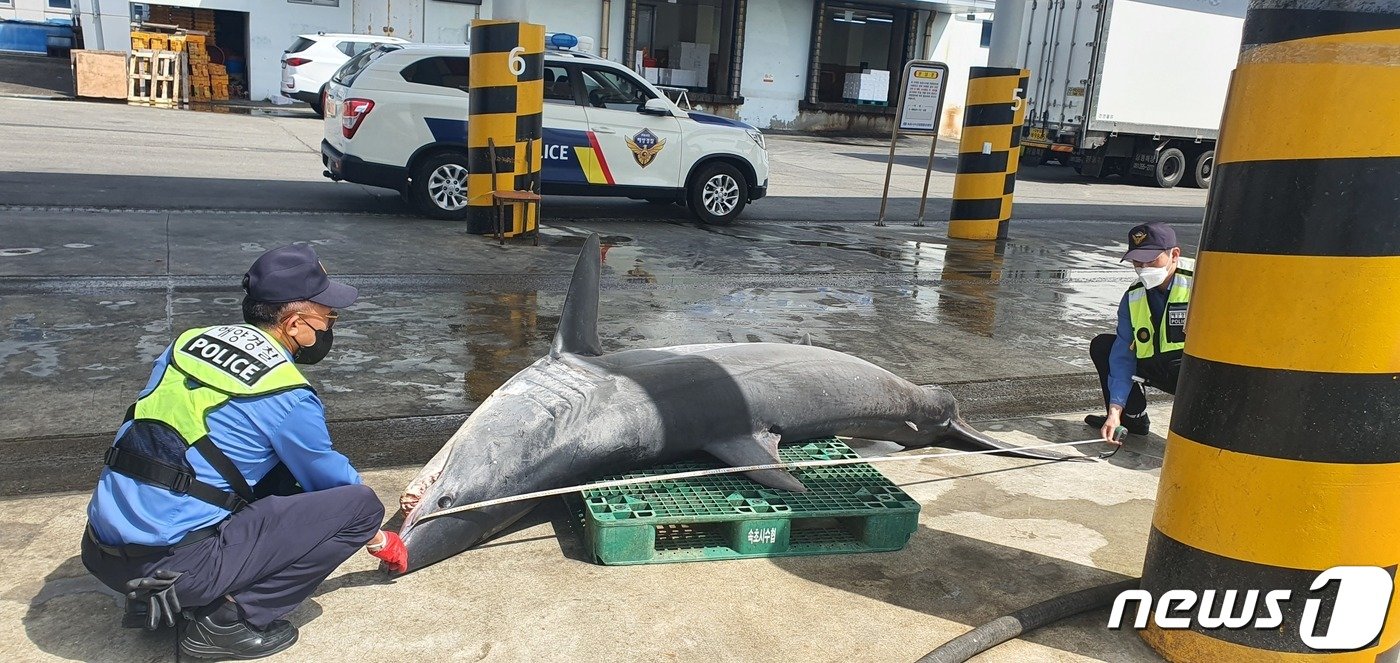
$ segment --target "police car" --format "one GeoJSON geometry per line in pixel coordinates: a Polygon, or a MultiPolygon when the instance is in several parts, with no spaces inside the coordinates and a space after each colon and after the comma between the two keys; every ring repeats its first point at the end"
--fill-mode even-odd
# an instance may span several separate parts
{"type": "MultiPolygon", "coordinates": [[[[543,69],[544,86],[542,192],[547,195],[617,196],[685,204],[701,222],[726,225],[738,217],[747,203],[765,196],[768,184],[768,159],[763,135],[752,126],[728,118],[682,109],[625,66],[578,51],[552,48],[545,53],[543,69]]],[[[460,219],[467,215],[467,160],[468,48],[460,45],[381,44],[349,60],[333,77],[327,91],[325,131],[321,147],[327,178],[398,190],[420,211],[435,218],[460,219]]],[[[572,37],[553,34],[549,40],[570,47],[572,37]]]]}

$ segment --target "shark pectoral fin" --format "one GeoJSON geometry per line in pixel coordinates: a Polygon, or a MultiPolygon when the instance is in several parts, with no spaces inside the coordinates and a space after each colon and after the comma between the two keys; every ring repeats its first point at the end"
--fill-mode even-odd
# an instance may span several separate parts
{"type": "MultiPolygon", "coordinates": [[[[780,463],[777,452],[780,436],[768,431],[761,431],[753,435],[716,442],[706,446],[704,450],[732,466],[737,467],[780,463]]],[[[774,469],[754,471],[745,473],[750,479],[770,488],[799,492],[807,492],[807,487],[785,470],[774,469]]]]}

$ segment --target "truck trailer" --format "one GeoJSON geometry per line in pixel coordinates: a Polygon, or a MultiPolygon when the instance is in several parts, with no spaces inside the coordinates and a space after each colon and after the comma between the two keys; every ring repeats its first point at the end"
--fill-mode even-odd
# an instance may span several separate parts
{"type": "Polygon", "coordinates": [[[1070,165],[1083,175],[1096,178],[1117,175],[1144,180],[1168,189],[1179,184],[1208,188],[1220,123],[1231,75],[1238,59],[1247,0],[1032,0],[1023,59],[1030,71],[1026,94],[1027,112],[1021,140],[1024,163],[1070,165]]]}

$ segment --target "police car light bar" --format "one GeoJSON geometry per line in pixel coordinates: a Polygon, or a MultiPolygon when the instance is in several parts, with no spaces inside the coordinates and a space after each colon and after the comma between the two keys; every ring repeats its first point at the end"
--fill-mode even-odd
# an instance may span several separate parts
{"type": "Polygon", "coordinates": [[[566,33],[546,33],[545,38],[546,48],[553,50],[567,50],[578,46],[579,40],[576,36],[566,33]]]}

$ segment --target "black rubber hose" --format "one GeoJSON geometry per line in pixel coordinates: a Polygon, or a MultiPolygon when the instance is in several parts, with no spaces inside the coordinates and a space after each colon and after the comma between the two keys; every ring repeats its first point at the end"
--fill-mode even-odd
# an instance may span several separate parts
{"type": "Polygon", "coordinates": [[[1054,622],[1077,614],[1109,605],[1120,592],[1138,588],[1141,579],[1134,578],[1058,596],[998,618],[951,640],[918,659],[918,663],[961,663],[1002,643],[1054,622]]]}

